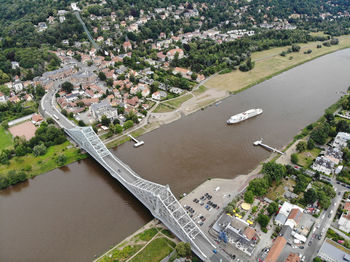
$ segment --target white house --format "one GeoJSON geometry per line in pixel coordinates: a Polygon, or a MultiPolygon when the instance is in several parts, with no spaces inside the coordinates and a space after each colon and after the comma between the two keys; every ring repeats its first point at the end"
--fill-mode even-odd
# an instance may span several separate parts
{"type": "Polygon", "coordinates": [[[152,95],[152,98],[156,100],[160,100],[167,97],[167,93],[163,91],[156,91],[158,92],[154,92],[152,95]]]}
{"type": "Polygon", "coordinates": [[[347,141],[350,140],[350,134],[348,133],[342,132],[338,132],[337,136],[335,138],[333,143],[333,147],[336,147],[341,149],[347,146],[347,141]]]}
{"type": "Polygon", "coordinates": [[[7,100],[6,96],[2,93],[0,91],[0,103],[4,103],[8,101],[7,100]]]}

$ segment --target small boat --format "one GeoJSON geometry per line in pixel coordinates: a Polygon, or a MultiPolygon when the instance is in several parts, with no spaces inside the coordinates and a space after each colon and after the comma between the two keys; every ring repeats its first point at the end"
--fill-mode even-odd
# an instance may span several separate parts
{"type": "Polygon", "coordinates": [[[259,115],[263,113],[263,110],[259,108],[257,109],[250,109],[242,113],[240,113],[236,115],[231,116],[230,119],[227,120],[227,124],[232,124],[241,122],[255,116],[259,115]]]}

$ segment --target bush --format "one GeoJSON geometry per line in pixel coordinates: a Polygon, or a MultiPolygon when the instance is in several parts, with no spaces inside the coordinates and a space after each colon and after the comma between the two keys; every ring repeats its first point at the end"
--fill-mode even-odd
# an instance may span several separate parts
{"type": "Polygon", "coordinates": [[[306,150],[307,146],[306,142],[304,141],[300,141],[296,146],[296,150],[300,153],[306,150]]]}
{"type": "Polygon", "coordinates": [[[125,122],[123,126],[124,130],[128,129],[132,127],[133,127],[134,123],[132,120],[129,120],[125,122]]]}
{"type": "Polygon", "coordinates": [[[294,164],[298,164],[298,155],[294,153],[291,155],[291,162],[294,164]]]}
{"type": "Polygon", "coordinates": [[[56,158],[56,162],[60,167],[65,165],[66,161],[67,161],[67,157],[64,155],[60,155],[56,158]]]}
{"type": "Polygon", "coordinates": [[[37,157],[38,156],[45,155],[47,151],[47,150],[46,146],[42,143],[41,144],[34,146],[33,150],[33,154],[37,157]]]}
{"type": "Polygon", "coordinates": [[[244,201],[250,204],[252,204],[254,201],[254,195],[252,191],[248,190],[247,190],[244,195],[244,201]]]}

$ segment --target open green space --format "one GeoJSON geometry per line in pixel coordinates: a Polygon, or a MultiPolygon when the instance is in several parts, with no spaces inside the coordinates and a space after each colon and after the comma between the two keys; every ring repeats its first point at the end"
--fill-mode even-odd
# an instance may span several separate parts
{"type": "Polygon", "coordinates": [[[298,52],[294,52],[289,54],[284,57],[280,56],[280,53],[288,49],[288,47],[278,47],[258,52],[254,52],[252,55],[252,60],[255,61],[255,66],[250,72],[241,72],[239,69],[227,74],[218,74],[205,83],[205,87],[216,88],[233,92],[237,92],[246,89],[294,67],[321,56],[338,50],[350,47],[350,36],[348,35],[338,37],[340,44],[329,47],[322,46],[322,48],[315,48],[319,44],[323,44],[320,42],[309,42],[304,44],[300,44],[301,50],[298,52]],[[309,49],[313,50],[311,54],[304,54],[304,51],[309,49]]]}
{"type": "Polygon", "coordinates": [[[277,185],[272,185],[274,186],[270,187],[268,192],[266,195],[266,197],[274,201],[279,198],[279,199],[283,198],[283,196],[285,192],[284,187],[286,186],[291,189],[292,188],[296,185],[296,182],[293,180],[289,178],[288,180],[284,179],[283,178],[282,182],[277,185]]]}
{"type": "Polygon", "coordinates": [[[164,104],[159,104],[153,112],[154,113],[165,113],[174,111],[175,109],[174,107],[164,104]]]}
{"type": "Polygon", "coordinates": [[[124,247],[121,249],[115,249],[111,252],[104,256],[101,259],[97,260],[103,262],[118,261],[125,261],[128,259],[137,252],[143,247],[143,245],[137,244],[135,245],[128,245],[124,247]]]}
{"type": "Polygon", "coordinates": [[[205,92],[207,89],[205,86],[202,85],[197,88],[199,89],[194,90],[192,93],[196,96],[197,96],[205,92]]]}
{"type": "Polygon", "coordinates": [[[313,148],[315,149],[305,151],[297,154],[298,156],[298,164],[306,168],[312,165],[314,159],[318,156],[321,151],[321,149],[317,148],[313,148]]]}
{"type": "Polygon", "coordinates": [[[190,94],[186,94],[184,95],[183,95],[177,98],[175,98],[171,100],[164,102],[164,104],[168,105],[168,106],[177,108],[181,105],[186,101],[190,99],[191,97],[192,99],[192,95],[190,94]]]}
{"type": "Polygon", "coordinates": [[[73,147],[68,141],[60,145],[57,145],[49,147],[45,155],[40,156],[36,157],[32,154],[24,155],[26,156],[15,157],[10,160],[8,165],[0,165],[0,174],[7,174],[11,170],[21,171],[25,171],[28,177],[33,177],[40,174],[45,173],[58,167],[56,160],[59,155],[63,155],[66,156],[66,160],[65,165],[87,157],[85,155],[80,153],[80,150],[74,147],[73,147]]]}
{"type": "Polygon", "coordinates": [[[12,136],[7,130],[6,130],[2,127],[0,127],[0,151],[4,149],[6,149],[13,145],[12,136]]]}
{"type": "Polygon", "coordinates": [[[176,245],[175,243],[171,241],[166,238],[156,238],[150,243],[138,254],[132,259],[129,261],[136,262],[156,262],[160,261],[172,252],[176,245]]]}

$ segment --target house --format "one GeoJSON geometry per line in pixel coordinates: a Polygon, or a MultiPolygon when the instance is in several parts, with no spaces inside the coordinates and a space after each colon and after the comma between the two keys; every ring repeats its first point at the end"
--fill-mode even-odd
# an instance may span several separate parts
{"type": "Polygon", "coordinates": [[[39,22],[37,28],[38,26],[38,31],[41,32],[45,31],[47,28],[47,26],[45,22],[39,22]]]}
{"type": "Polygon", "coordinates": [[[40,125],[43,120],[44,120],[42,116],[39,114],[33,114],[32,119],[32,123],[35,125],[40,125]]]}
{"type": "Polygon", "coordinates": [[[166,56],[167,56],[169,60],[173,60],[175,57],[176,53],[178,53],[178,59],[180,59],[184,57],[184,52],[183,50],[179,48],[174,48],[176,49],[172,49],[167,52],[166,56]]]}
{"type": "Polygon", "coordinates": [[[290,212],[286,222],[285,225],[290,226],[292,229],[299,224],[300,221],[303,214],[298,208],[293,208],[290,212]]]}
{"type": "Polygon", "coordinates": [[[11,61],[11,65],[12,69],[15,69],[20,67],[19,63],[15,61],[11,61]]]}
{"type": "Polygon", "coordinates": [[[192,73],[191,71],[185,68],[177,67],[175,67],[174,71],[173,69],[173,74],[181,74],[182,77],[186,78],[190,78],[192,73]]]}
{"type": "Polygon", "coordinates": [[[105,115],[108,119],[112,120],[117,119],[118,115],[118,112],[116,108],[113,108],[107,100],[104,100],[99,103],[92,104],[90,107],[90,112],[95,119],[97,121],[101,121],[103,115],[104,116],[105,115]]]}
{"type": "Polygon", "coordinates": [[[163,62],[165,61],[167,56],[162,53],[164,52],[158,52],[157,55],[158,59],[163,62]]]}
{"type": "Polygon", "coordinates": [[[303,211],[303,209],[296,205],[294,205],[286,201],[285,201],[279,211],[275,219],[275,223],[278,225],[282,226],[286,223],[288,219],[294,220],[295,222],[299,222],[300,221],[296,221],[298,218],[297,217],[298,213],[295,212],[297,211],[293,211],[293,213],[291,217],[289,217],[292,211],[292,210],[297,209],[302,213],[303,211]]]}
{"type": "Polygon", "coordinates": [[[265,262],[276,262],[287,242],[287,241],[284,237],[280,236],[278,236],[274,242],[267,255],[265,259],[265,262]]]}
{"type": "Polygon", "coordinates": [[[0,91],[0,103],[6,103],[7,101],[7,100],[6,96],[2,93],[0,91]]]}
{"type": "Polygon", "coordinates": [[[14,89],[16,93],[18,93],[22,91],[23,89],[23,84],[20,82],[15,82],[13,86],[14,89]]]}
{"type": "Polygon", "coordinates": [[[123,47],[125,51],[130,50],[132,50],[132,44],[129,42],[131,41],[127,41],[123,43],[123,47]]]}
{"type": "Polygon", "coordinates": [[[330,262],[343,262],[350,261],[350,250],[339,244],[329,239],[325,239],[318,253],[318,255],[323,261],[330,262]]]}
{"type": "Polygon", "coordinates": [[[180,95],[181,94],[183,93],[183,90],[179,88],[175,87],[171,87],[173,88],[170,88],[169,92],[180,95]]]}
{"type": "Polygon", "coordinates": [[[348,211],[347,213],[343,213],[338,222],[339,229],[348,233],[350,232],[350,214],[348,211]]]}
{"type": "Polygon", "coordinates": [[[319,157],[317,157],[314,162],[312,166],[311,167],[313,170],[321,172],[327,175],[329,175],[332,173],[334,166],[334,162],[333,162],[327,158],[326,158],[323,156],[319,157]]]}
{"type": "Polygon", "coordinates": [[[342,150],[336,147],[328,147],[324,155],[324,158],[334,163],[334,165],[338,165],[342,160],[343,153],[342,150]]]}
{"type": "Polygon", "coordinates": [[[167,97],[167,93],[163,91],[157,91],[152,94],[152,98],[156,100],[160,100],[165,98],[167,97]]]}
{"type": "Polygon", "coordinates": [[[8,99],[10,102],[16,103],[20,102],[20,98],[19,100],[18,96],[13,96],[8,99]]]}
{"type": "Polygon", "coordinates": [[[347,141],[350,140],[350,134],[348,133],[342,132],[338,132],[337,136],[336,136],[332,145],[333,147],[337,147],[337,148],[341,149],[347,146],[347,141]]]}
{"type": "Polygon", "coordinates": [[[301,259],[300,258],[298,254],[297,253],[293,253],[291,252],[285,261],[286,262],[300,262],[301,259]]]}

